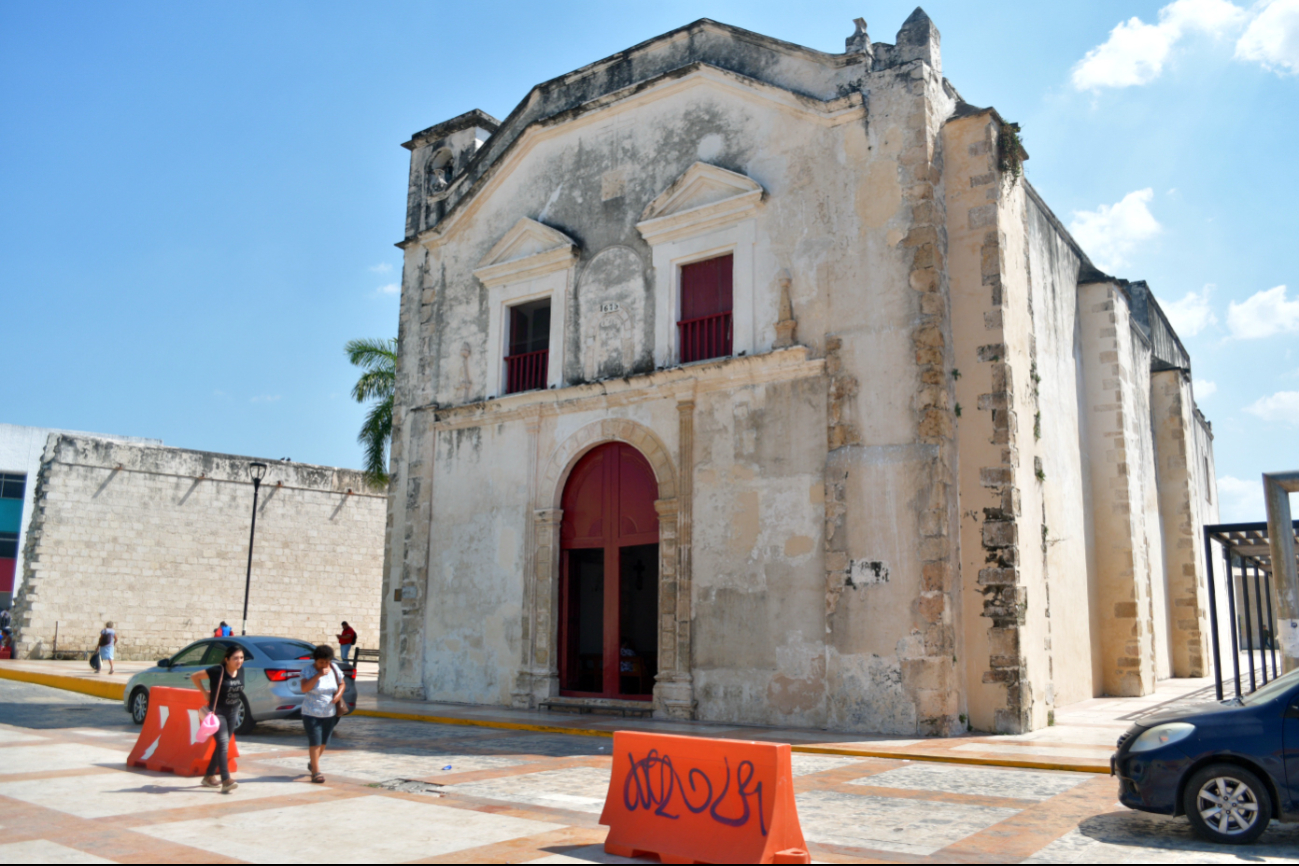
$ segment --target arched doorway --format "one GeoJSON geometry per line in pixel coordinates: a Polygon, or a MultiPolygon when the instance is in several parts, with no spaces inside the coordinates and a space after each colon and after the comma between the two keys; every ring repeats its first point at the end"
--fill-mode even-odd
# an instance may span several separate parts
{"type": "Polygon", "coordinates": [[[559,641],[560,690],[562,695],[650,700],[657,670],[658,572],[658,516],[654,505],[659,486],[649,462],[634,448],[619,441],[597,446],[580,460],[570,475],[562,499],[559,641]]]}

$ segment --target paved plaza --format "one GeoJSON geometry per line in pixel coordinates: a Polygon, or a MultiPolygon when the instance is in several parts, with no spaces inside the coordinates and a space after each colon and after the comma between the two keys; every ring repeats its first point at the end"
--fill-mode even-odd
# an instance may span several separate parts
{"type": "MultiPolygon", "coordinates": [[[[300,723],[267,723],[239,742],[239,789],[229,796],[199,786],[198,779],[126,769],[125,758],[138,733],[116,702],[33,684],[0,679],[0,862],[102,863],[115,862],[523,862],[546,863],[629,862],[602,853],[605,829],[597,823],[611,769],[608,738],[362,717],[344,719],[322,765],[327,784],[309,784],[300,723]]],[[[1115,803],[1116,783],[1108,776],[1092,773],[945,764],[911,760],[799,753],[793,759],[799,815],[813,858],[820,862],[1144,862],[1299,862],[1299,827],[1274,825],[1259,845],[1243,850],[1208,845],[1193,838],[1187,822],[1132,813],[1115,803]]]]}

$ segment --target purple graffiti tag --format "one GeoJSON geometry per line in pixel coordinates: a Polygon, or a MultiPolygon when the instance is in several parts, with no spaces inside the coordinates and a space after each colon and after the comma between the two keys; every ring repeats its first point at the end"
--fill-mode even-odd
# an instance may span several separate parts
{"type": "Polygon", "coordinates": [[[742,813],[733,818],[719,814],[719,807],[730,791],[731,773],[728,760],[724,758],[725,780],[721,793],[714,798],[713,784],[706,772],[698,768],[689,769],[684,785],[669,755],[661,755],[656,749],[652,749],[638,762],[630,752],[627,757],[632,768],[624,785],[623,802],[629,813],[640,809],[653,810],[655,815],[675,820],[681,816],[667,811],[672,799],[679,791],[681,801],[690,813],[699,814],[707,810],[713,820],[726,826],[737,827],[746,825],[752,813],[749,799],[756,796],[761,835],[767,836],[763,806],[763,784],[752,784],[756,769],[750,760],[741,761],[736,770],[737,794],[740,798],[742,813]],[[696,805],[687,794],[698,795],[702,787],[707,789],[703,800],[696,805]]]}

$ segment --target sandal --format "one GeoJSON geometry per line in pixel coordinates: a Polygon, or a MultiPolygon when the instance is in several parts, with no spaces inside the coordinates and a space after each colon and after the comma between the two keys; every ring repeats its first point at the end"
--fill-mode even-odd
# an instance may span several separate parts
{"type": "Polygon", "coordinates": [[[324,775],[319,773],[312,774],[311,782],[314,783],[321,784],[326,781],[324,775]]]}

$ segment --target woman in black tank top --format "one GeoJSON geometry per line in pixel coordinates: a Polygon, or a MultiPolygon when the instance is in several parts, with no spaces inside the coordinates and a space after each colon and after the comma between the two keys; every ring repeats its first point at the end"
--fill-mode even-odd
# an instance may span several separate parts
{"type": "Polygon", "coordinates": [[[190,675],[194,685],[206,693],[208,706],[216,715],[219,721],[219,728],[213,736],[216,746],[202,783],[206,787],[220,787],[223,794],[228,794],[239,786],[232,780],[228,767],[228,755],[229,741],[237,708],[242,700],[244,677],[242,666],[244,659],[243,649],[238,644],[231,644],[227,649],[222,663],[190,675]],[[220,783],[215,777],[220,772],[220,783]]]}

